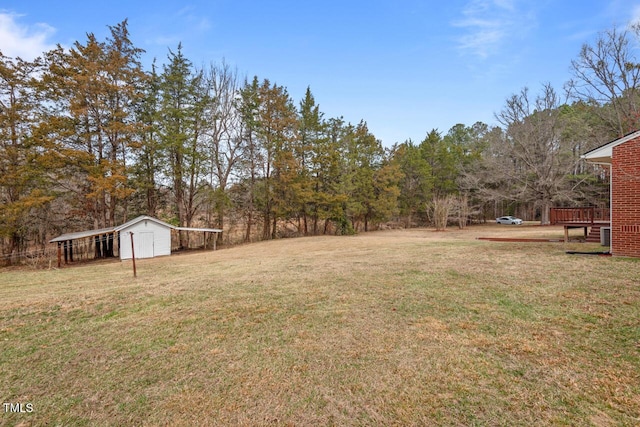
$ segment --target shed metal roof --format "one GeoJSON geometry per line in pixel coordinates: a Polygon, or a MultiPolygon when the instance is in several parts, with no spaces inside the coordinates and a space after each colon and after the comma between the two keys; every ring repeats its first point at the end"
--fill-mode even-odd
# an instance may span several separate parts
{"type": "Polygon", "coordinates": [[[172,225],[158,219],[147,215],[141,215],[115,228],[115,231],[120,231],[124,229],[128,228],[144,220],[148,220],[168,228],[176,228],[172,225]]]}

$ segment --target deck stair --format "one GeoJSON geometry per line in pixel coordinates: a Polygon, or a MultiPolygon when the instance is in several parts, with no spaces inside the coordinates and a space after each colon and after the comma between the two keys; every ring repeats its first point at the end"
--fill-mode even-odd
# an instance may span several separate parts
{"type": "Polygon", "coordinates": [[[586,242],[599,243],[601,242],[600,232],[601,226],[599,225],[593,225],[590,229],[590,230],[586,238],[586,242]]]}

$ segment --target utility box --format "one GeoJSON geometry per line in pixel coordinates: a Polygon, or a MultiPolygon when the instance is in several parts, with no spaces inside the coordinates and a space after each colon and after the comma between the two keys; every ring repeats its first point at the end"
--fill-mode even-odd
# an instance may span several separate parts
{"type": "Polygon", "coordinates": [[[602,246],[610,246],[611,244],[611,227],[601,227],[600,237],[602,246]]]}

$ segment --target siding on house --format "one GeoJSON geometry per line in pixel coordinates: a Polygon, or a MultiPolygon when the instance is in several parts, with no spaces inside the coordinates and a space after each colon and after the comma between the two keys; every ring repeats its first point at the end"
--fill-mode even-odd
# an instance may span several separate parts
{"type": "Polygon", "coordinates": [[[612,161],[611,188],[612,207],[611,216],[611,245],[613,254],[619,256],[640,257],[640,137],[638,137],[619,145],[613,147],[612,161]]]}

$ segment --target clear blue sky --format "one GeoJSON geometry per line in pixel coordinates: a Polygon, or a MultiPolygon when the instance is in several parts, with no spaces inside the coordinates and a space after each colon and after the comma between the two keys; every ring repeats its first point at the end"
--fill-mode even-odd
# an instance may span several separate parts
{"type": "Polygon", "coordinates": [[[615,27],[622,28],[640,19],[640,0],[487,0],[303,1],[198,0],[168,1],[113,0],[108,2],[87,1],[3,0],[0,4],[0,50],[6,55],[29,59],[59,43],[68,48],[76,40],[84,43],[89,31],[102,40],[108,35],[108,27],[128,18],[132,42],[147,52],[143,58],[148,68],[154,57],[164,63],[169,48],[174,49],[182,41],[184,54],[197,66],[224,61],[237,68],[241,76],[266,78],[286,87],[297,105],[309,85],[326,118],[344,116],[345,120],[356,123],[363,119],[368,123],[370,131],[387,146],[410,139],[419,143],[432,128],[444,133],[457,123],[471,125],[477,121],[496,125],[494,114],[502,109],[506,98],[526,86],[535,94],[548,81],[559,91],[570,76],[570,61],[576,58],[583,43],[593,42],[598,33],[615,27]]]}

